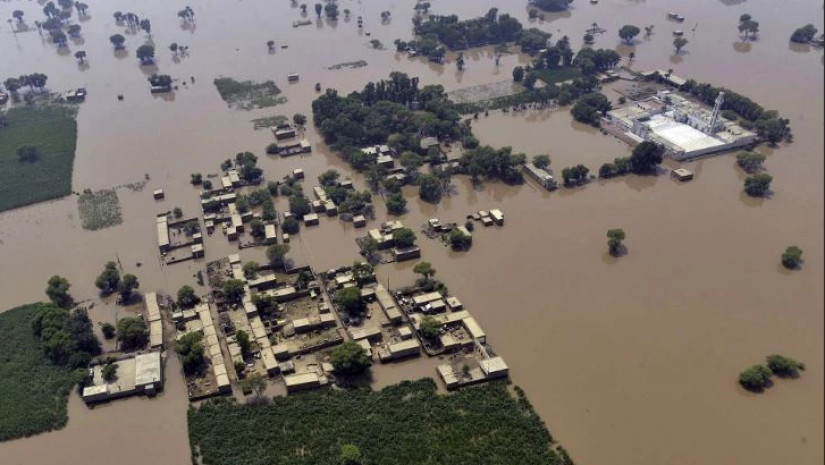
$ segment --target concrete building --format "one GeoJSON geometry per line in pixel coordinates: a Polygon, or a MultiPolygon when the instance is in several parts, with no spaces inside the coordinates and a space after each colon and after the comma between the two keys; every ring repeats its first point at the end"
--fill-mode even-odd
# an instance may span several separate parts
{"type": "Polygon", "coordinates": [[[265,237],[264,241],[265,245],[271,245],[277,243],[277,236],[276,229],[274,224],[265,224],[265,237]]]}
{"type": "Polygon", "coordinates": [[[167,217],[166,214],[157,216],[156,220],[157,226],[158,245],[160,253],[164,253],[168,251],[170,246],[169,230],[168,229],[167,217]]]}
{"type": "Polygon", "coordinates": [[[396,261],[403,261],[418,258],[422,255],[419,246],[414,245],[409,247],[403,248],[394,248],[393,253],[396,261]]]}
{"type": "Polygon", "coordinates": [[[553,190],[557,188],[557,184],[553,176],[545,170],[536,166],[531,162],[529,162],[524,164],[524,169],[530,177],[531,177],[535,180],[543,187],[548,190],[553,190]]]}
{"type": "Polygon", "coordinates": [[[377,284],[375,287],[375,295],[379,305],[389,321],[394,324],[398,323],[402,321],[402,314],[395,300],[388,290],[382,284],[377,284]]]}
{"type": "Polygon", "coordinates": [[[492,357],[480,361],[479,364],[482,371],[488,379],[507,377],[509,373],[509,368],[501,357],[492,357]]]}
{"type": "Polygon", "coordinates": [[[153,351],[148,353],[140,354],[118,360],[114,363],[118,364],[116,379],[110,382],[105,381],[102,374],[104,365],[97,365],[92,368],[92,374],[90,382],[83,388],[82,397],[85,403],[95,403],[138,394],[144,394],[152,396],[163,387],[163,371],[161,355],[160,351],[153,351]]]}
{"type": "Polygon", "coordinates": [[[307,372],[303,373],[299,373],[287,376],[284,377],[285,384],[288,392],[292,392],[305,389],[312,389],[321,386],[322,382],[321,378],[317,373],[311,372],[307,372]]]}
{"type": "Polygon", "coordinates": [[[317,214],[315,213],[311,213],[303,216],[305,226],[309,226],[318,225],[319,223],[319,218],[317,214]]]}
{"type": "Polygon", "coordinates": [[[382,362],[387,362],[413,356],[419,356],[421,349],[420,342],[416,339],[409,339],[388,345],[386,348],[379,348],[379,357],[382,362]]]}

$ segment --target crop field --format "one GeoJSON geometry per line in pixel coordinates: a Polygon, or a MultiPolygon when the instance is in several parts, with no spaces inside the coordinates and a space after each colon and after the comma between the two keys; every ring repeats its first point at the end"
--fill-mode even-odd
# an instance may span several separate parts
{"type": "Polygon", "coordinates": [[[543,422],[517,387],[514,397],[503,382],[496,382],[439,396],[432,378],[413,382],[407,381],[376,391],[364,389],[342,391],[328,389],[275,398],[271,403],[242,405],[226,399],[211,401],[189,411],[190,440],[197,459],[199,455],[204,465],[339,464],[342,445],[352,444],[361,450],[364,464],[398,465],[417,464],[457,465],[466,464],[562,465],[571,463],[564,452],[555,445],[543,422]]]}
{"type": "Polygon", "coordinates": [[[73,384],[70,370],[64,366],[54,365],[44,354],[39,338],[33,334],[31,322],[41,307],[41,304],[32,304],[19,307],[0,313],[0,400],[0,441],[26,436],[61,428],[67,423],[67,398],[73,384]]]}
{"type": "Polygon", "coordinates": [[[76,146],[77,128],[73,109],[54,105],[18,107],[13,108],[5,114],[5,126],[0,125],[0,211],[7,210],[67,195],[71,192],[72,169],[76,146]],[[25,162],[18,159],[17,148],[27,145],[36,147],[38,155],[36,160],[25,162]]]}

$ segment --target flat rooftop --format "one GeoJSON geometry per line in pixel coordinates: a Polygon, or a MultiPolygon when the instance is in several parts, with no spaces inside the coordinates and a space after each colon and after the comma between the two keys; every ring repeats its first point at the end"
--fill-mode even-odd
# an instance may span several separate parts
{"type": "Polygon", "coordinates": [[[653,115],[648,123],[651,130],[657,135],[668,142],[682,149],[686,152],[693,152],[719,146],[725,143],[717,138],[706,134],[686,124],[680,123],[673,120],[662,115],[653,115]]]}

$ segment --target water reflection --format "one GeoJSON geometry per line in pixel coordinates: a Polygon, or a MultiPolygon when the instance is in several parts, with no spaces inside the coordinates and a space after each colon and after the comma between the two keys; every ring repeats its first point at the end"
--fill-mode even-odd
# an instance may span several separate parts
{"type": "Polygon", "coordinates": [[[738,41],[733,43],[733,48],[736,52],[741,53],[747,53],[751,51],[751,46],[750,42],[744,41],[738,41]]]}

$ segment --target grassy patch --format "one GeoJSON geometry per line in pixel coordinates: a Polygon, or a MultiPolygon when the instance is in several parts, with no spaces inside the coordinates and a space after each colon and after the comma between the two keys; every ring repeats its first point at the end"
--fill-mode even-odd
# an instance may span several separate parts
{"type": "Polygon", "coordinates": [[[200,451],[203,465],[314,464],[339,464],[341,445],[353,444],[361,450],[365,463],[386,465],[427,464],[453,465],[458,464],[563,464],[562,459],[553,449],[551,436],[520,390],[516,399],[509,393],[503,381],[463,390],[447,395],[439,395],[431,378],[413,382],[407,381],[376,392],[364,389],[349,391],[324,390],[276,398],[268,405],[241,405],[222,399],[189,411],[189,428],[192,447],[200,451]]]}
{"type": "Polygon", "coordinates": [[[0,211],[7,210],[67,195],[71,192],[72,169],[76,146],[77,128],[73,109],[54,105],[32,106],[11,108],[5,115],[9,126],[0,128],[0,211]],[[36,146],[39,153],[39,159],[31,164],[18,161],[17,148],[24,145],[36,146]]]}
{"type": "Polygon", "coordinates": [[[66,405],[72,382],[70,370],[66,367],[53,365],[45,355],[38,338],[32,332],[31,322],[43,304],[33,304],[15,308],[0,314],[0,400],[0,441],[31,435],[64,427],[67,421],[66,405]]]}
{"type": "Polygon", "coordinates": [[[565,67],[563,68],[553,69],[533,70],[532,72],[540,79],[548,85],[560,83],[569,80],[578,78],[582,76],[580,69],[575,67],[565,67]]]}
{"type": "Polygon", "coordinates": [[[96,230],[117,225],[122,223],[122,216],[118,197],[115,189],[107,189],[94,192],[87,189],[83,193],[78,199],[78,208],[83,228],[89,230],[96,230]]]}
{"type": "MultiPolygon", "coordinates": [[[[340,63],[329,67],[328,70],[339,70],[343,68],[355,69],[367,66],[367,62],[363,60],[359,60],[357,61],[340,63]]],[[[379,47],[374,47],[377,48],[379,47]]]]}
{"type": "Polygon", "coordinates": [[[261,108],[274,106],[286,102],[286,97],[280,96],[281,91],[273,81],[269,80],[261,83],[257,83],[250,80],[244,81],[237,81],[231,78],[218,78],[213,81],[222,99],[232,107],[238,109],[250,110],[254,108],[261,108]]]}
{"type": "Polygon", "coordinates": [[[265,129],[282,124],[290,120],[288,117],[281,115],[277,115],[273,116],[265,117],[251,120],[252,121],[254,130],[265,129]]]}

